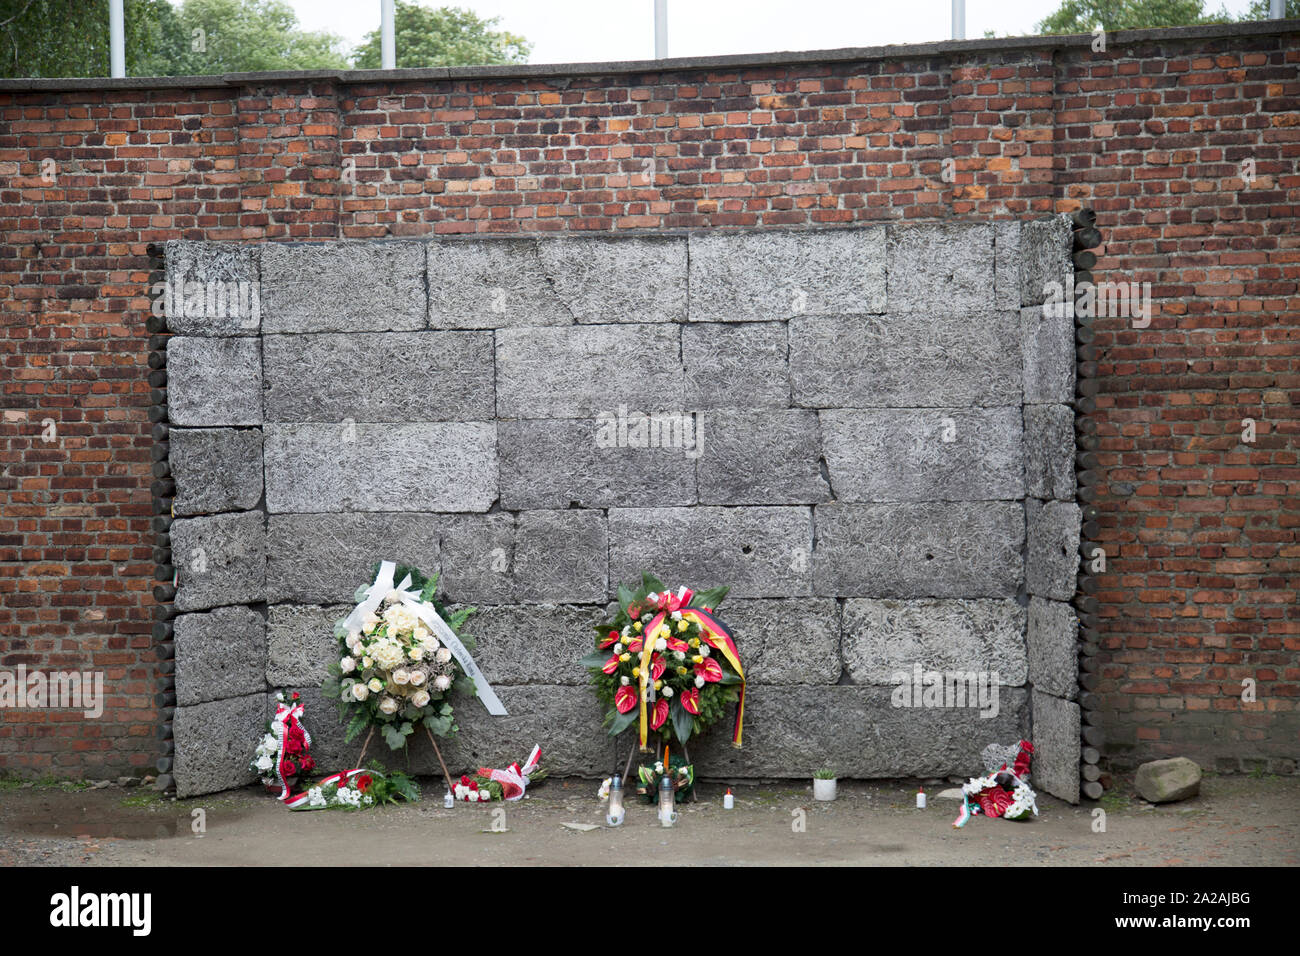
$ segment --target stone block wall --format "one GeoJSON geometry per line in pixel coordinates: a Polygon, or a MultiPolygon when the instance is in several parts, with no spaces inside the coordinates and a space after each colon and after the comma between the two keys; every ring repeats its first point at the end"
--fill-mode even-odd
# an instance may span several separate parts
{"type": "MultiPolygon", "coordinates": [[[[750,681],[744,749],[717,729],[691,751],[706,775],[798,778],[825,764],[849,778],[973,773],[983,745],[1033,734],[1040,753],[1039,786],[1077,800],[1079,737],[1073,609],[1079,530],[1073,483],[1073,319],[1043,317],[1043,286],[1069,270],[1069,222],[1061,216],[1038,222],[895,224],[846,229],[570,238],[403,240],[261,245],[172,241],[165,247],[169,282],[248,281],[259,288],[260,315],[237,323],[193,308],[167,341],[177,590],[175,776],[182,796],[248,783],[247,750],[281,685],[304,690],[322,764],[347,764],[360,746],[343,744],[334,709],[316,690],[335,651],[331,628],[381,557],[439,572],[449,601],[478,608],[465,629],[478,640],[477,660],[511,714],[492,719],[474,699],[458,702],[461,731],[447,749],[453,768],[518,758],[540,742],[551,773],[603,775],[619,760],[578,661],[616,587],[645,569],[690,586],[733,585],[722,615],[735,629],[750,681]],[[996,673],[997,707],[896,707],[895,686],[919,665],[923,671],[996,673]],[[638,441],[647,417],[659,440],[638,441]]],[[[432,754],[417,742],[412,765],[432,772],[432,754]]]]}

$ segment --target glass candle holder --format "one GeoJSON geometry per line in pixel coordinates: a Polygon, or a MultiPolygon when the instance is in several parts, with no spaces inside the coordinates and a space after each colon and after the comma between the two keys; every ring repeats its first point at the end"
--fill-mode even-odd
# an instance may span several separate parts
{"type": "Polygon", "coordinates": [[[675,789],[671,779],[666,773],[661,779],[658,792],[659,796],[658,813],[661,826],[667,828],[672,827],[677,821],[678,815],[675,809],[675,789]]]}
{"type": "Polygon", "coordinates": [[[611,780],[608,797],[609,803],[606,819],[606,824],[613,827],[620,826],[624,821],[625,812],[623,800],[624,796],[621,777],[615,773],[611,780]]]}

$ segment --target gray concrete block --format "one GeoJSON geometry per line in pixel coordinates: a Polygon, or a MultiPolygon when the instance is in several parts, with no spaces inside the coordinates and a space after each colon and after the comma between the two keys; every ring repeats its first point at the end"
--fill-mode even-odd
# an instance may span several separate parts
{"type": "Polygon", "coordinates": [[[1013,220],[999,220],[994,223],[994,307],[999,311],[1018,311],[1021,306],[1021,294],[1019,268],[1021,223],[1013,220]]]}
{"type": "Polygon", "coordinates": [[[827,467],[836,498],[841,501],[920,501],[1007,500],[1023,498],[1025,469],[1022,414],[1019,406],[990,408],[828,410],[819,413],[827,467]]]}
{"type": "Polygon", "coordinates": [[[1049,502],[1044,504],[1032,499],[1026,499],[1027,530],[1026,587],[1029,594],[1068,602],[1074,595],[1079,564],[1081,510],[1072,502],[1049,502]]]}
{"type": "Polygon", "coordinates": [[[260,246],[225,242],[170,240],[165,245],[166,288],[155,299],[154,312],[162,310],[166,317],[168,330],[175,334],[209,336],[257,335],[260,329],[260,246]]]}
{"type": "Polygon", "coordinates": [[[822,451],[816,413],[810,410],[714,410],[698,413],[703,424],[698,462],[699,494],[701,503],[724,505],[757,504],[812,504],[830,500],[831,491],[819,468],[822,451]]]}
{"type": "Polygon", "coordinates": [[[354,605],[349,603],[329,606],[299,605],[274,605],[269,608],[266,626],[266,648],[265,681],[272,689],[308,685],[319,686],[328,676],[328,666],[338,660],[338,642],[333,633],[334,623],[352,612],[354,605]]]}
{"type": "Polygon", "coordinates": [[[184,798],[245,786],[257,779],[248,769],[254,749],[269,716],[266,712],[266,693],[256,693],[233,698],[177,707],[173,724],[175,747],[173,770],[178,797],[184,798]]]}
{"type": "Polygon", "coordinates": [[[1070,216],[1059,213],[1048,218],[1024,222],[1021,226],[1019,249],[1021,289],[1021,306],[1042,304],[1048,296],[1049,285],[1056,282],[1062,290],[1073,267],[1071,258],[1072,234],[1070,216]]]}
{"type": "Polygon", "coordinates": [[[436,515],[440,538],[441,566],[440,589],[449,599],[469,604],[511,604],[515,598],[514,562],[515,558],[515,516],[509,513],[495,512],[487,514],[436,515]]]}
{"type": "Polygon", "coordinates": [[[821,598],[734,600],[729,598],[716,609],[718,618],[729,627],[735,640],[749,685],[794,685],[798,684],[831,685],[839,680],[841,672],[840,647],[840,611],[837,601],[821,598]]]}
{"type": "Polygon", "coordinates": [[[694,322],[730,322],[783,320],[795,315],[879,313],[885,311],[885,228],[875,227],[805,231],[719,232],[695,233],[690,236],[689,318],[694,322]]]}
{"type": "Polygon", "coordinates": [[[1073,402],[1077,359],[1074,337],[1074,318],[1067,314],[1057,314],[1049,308],[1045,316],[1043,307],[1035,306],[1021,310],[1021,346],[1024,375],[1024,401],[1028,404],[1065,404],[1073,402]]]}
{"type": "Polygon", "coordinates": [[[262,615],[247,606],[220,607],[208,613],[181,614],[175,618],[175,685],[178,705],[187,706],[264,691],[266,687],[267,638],[266,623],[262,615]]]}
{"type": "Polygon", "coordinates": [[[333,241],[319,244],[272,243],[263,247],[261,261],[262,283],[262,327],[265,332],[334,332],[410,330],[424,328],[426,304],[424,243],[409,241],[333,241]]]}
{"type": "Polygon", "coordinates": [[[1027,405],[1023,408],[1025,436],[1025,492],[1030,496],[1044,499],[1073,500],[1076,492],[1074,414],[1073,409],[1065,405],[1027,405]]]}
{"type": "Polygon", "coordinates": [[[263,339],[266,420],[290,422],[337,422],[482,421],[495,417],[493,334],[489,332],[410,332],[289,335],[270,335],[263,339]]]}
{"type": "Polygon", "coordinates": [[[503,421],[498,424],[502,508],[511,509],[568,508],[573,502],[591,509],[653,501],[666,505],[688,505],[696,502],[696,416],[674,412],[654,415],[607,416],[593,419],[556,419],[503,421]]]}
{"type": "Polygon", "coordinates": [[[905,601],[885,599],[850,599],[844,604],[843,655],[848,674],[857,684],[897,685],[900,672],[911,682],[915,665],[920,664],[923,671],[977,672],[1004,686],[1022,686],[1027,678],[1025,611],[1014,599],[930,599],[905,601]]]}
{"type": "Polygon", "coordinates": [[[265,515],[260,512],[240,512],[201,517],[175,519],[170,528],[173,561],[179,573],[179,584],[174,604],[179,611],[201,610],[224,605],[256,603],[263,600],[265,589],[266,556],[265,549],[265,515]]]}
{"type": "Polygon", "coordinates": [[[500,418],[578,418],[600,414],[617,415],[623,406],[631,413],[682,410],[683,375],[679,353],[679,329],[677,325],[628,325],[561,328],[501,329],[497,334],[497,413],[500,418]]]}
{"type": "Polygon", "coordinates": [[[986,308],[995,300],[994,227],[990,223],[941,222],[918,224],[888,224],[887,235],[888,308],[889,313],[917,312],[930,316],[938,314],[956,316],[986,308]]]}
{"type": "Polygon", "coordinates": [[[1023,376],[1019,344],[1019,316],[1015,313],[974,312],[940,320],[926,313],[894,314],[882,317],[797,317],[789,323],[791,375],[795,405],[817,408],[1010,406],[1021,402],[1023,376]]]}
{"type": "Polygon", "coordinates": [[[512,570],[515,583],[515,601],[527,604],[569,603],[597,603],[603,601],[608,592],[607,561],[608,548],[606,516],[603,512],[586,510],[532,511],[518,513],[516,524],[515,549],[512,570]]]}
{"type": "Polygon", "coordinates": [[[374,563],[387,560],[419,568],[427,574],[438,572],[440,564],[439,541],[444,515],[373,512],[348,514],[275,514],[268,516],[266,600],[272,603],[287,602],[318,604],[352,601],[357,588],[372,583],[374,563]]]}
{"type": "Polygon", "coordinates": [[[168,343],[168,380],[167,399],[169,420],[174,424],[184,426],[260,425],[262,421],[262,373],[260,340],[253,338],[175,336],[168,343]]]}
{"type": "Polygon", "coordinates": [[[1014,688],[999,688],[996,716],[984,718],[978,708],[894,707],[890,688],[843,685],[835,686],[754,687],[747,693],[743,748],[733,749],[728,725],[720,721],[698,743],[692,741],[691,754],[697,768],[711,778],[793,777],[806,779],[819,767],[830,766],[843,778],[882,778],[972,775],[981,769],[980,750],[991,741],[1015,741],[1027,734],[1029,719],[1028,692],[1014,688]]]}
{"type": "Polygon", "coordinates": [[[551,277],[539,257],[538,240],[530,238],[440,240],[426,243],[428,288],[428,325],[432,328],[482,329],[573,324],[575,319],[565,300],[559,296],[551,277]]]}
{"type": "Polygon", "coordinates": [[[486,511],[497,498],[496,429],[494,423],[466,422],[418,422],[389,424],[266,424],[264,443],[267,510],[274,513],[365,511],[486,511]]]}
{"type": "Polygon", "coordinates": [[[522,685],[587,685],[590,677],[578,661],[594,649],[596,633],[593,626],[605,617],[603,607],[574,605],[532,604],[479,607],[461,629],[475,640],[474,659],[493,686],[522,685]]]}
{"type": "Polygon", "coordinates": [[[1036,790],[1043,791],[1073,804],[1079,803],[1079,767],[1081,752],[1080,708],[1078,704],[1052,696],[1035,689],[1032,694],[1032,739],[1035,749],[1031,765],[1031,784],[1036,790]]]}
{"type": "Polygon", "coordinates": [[[260,501],[263,487],[262,436],[260,430],[220,428],[185,429],[177,428],[169,432],[169,465],[176,487],[173,509],[174,516],[182,516],[253,509],[260,501]]]}
{"type": "Polygon", "coordinates": [[[1068,700],[1075,700],[1078,692],[1078,619],[1073,609],[1068,603],[1048,600],[1036,596],[1030,598],[1028,609],[1027,640],[1029,682],[1038,690],[1068,700]]]}
{"type": "Polygon", "coordinates": [[[685,374],[685,405],[691,409],[727,407],[754,409],[766,407],[787,408],[791,403],[787,331],[785,323],[764,322],[760,323],[700,323],[682,327],[682,351],[685,374]]]}
{"type": "Polygon", "coordinates": [[[822,595],[908,598],[925,597],[1013,597],[1024,580],[1024,564],[1021,554],[1025,531],[1023,510],[1018,502],[850,504],[834,502],[816,507],[817,549],[815,557],[817,593],[822,595]]]}
{"type": "Polygon", "coordinates": [[[732,586],[730,598],[802,596],[812,594],[812,521],[809,507],[614,508],[609,511],[610,533],[609,572],[611,584],[639,582],[642,569],[652,572],[670,586],[685,584],[698,590],[724,584],[732,586]]]}
{"type": "Polygon", "coordinates": [[[687,241],[684,237],[658,236],[619,237],[570,235],[562,238],[539,240],[537,248],[540,264],[567,311],[580,323],[616,323],[681,322],[687,319],[687,241]]]}

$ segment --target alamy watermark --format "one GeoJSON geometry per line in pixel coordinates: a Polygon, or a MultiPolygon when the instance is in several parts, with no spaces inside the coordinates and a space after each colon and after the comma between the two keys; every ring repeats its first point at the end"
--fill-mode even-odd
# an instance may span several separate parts
{"type": "Polygon", "coordinates": [[[66,709],[81,710],[87,719],[97,719],[103,714],[103,672],[52,671],[48,673],[38,670],[28,671],[25,665],[19,665],[16,671],[0,670],[0,709],[66,709]]]}
{"type": "Polygon", "coordinates": [[[1050,281],[1044,284],[1045,299],[1042,308],[1044,318],[1064,316],[1088,318],[1130,318],[1134,328],[1148,328],[1151,320],[1151,282],[1119,282],[1080,283],[1076,288],[1073,274],[1067,274],[1065,283],[1050,281]]]}
{"type": "Polygon", "coordinates": [[[617,412],[600,412],[595,417],[597,428],[595,439],[598,448],[664,448],[681,449],[687,458],[696,459],[702,454],[704,426],[703,419],[697,412],[666,412],[644,413],[619,405],[617,412]]]}
{"type": "Polygon", "coordinates": [[[248,280],[231,280],[183,281],[179,276],[170,281],[154,283],[150,290],[154,298],[151,304],[152,313],[160,317],[213,318],[236,318],[243,328],[256,328],[260,323],[260,299],[259,284],[248,280]]]}
{"type": "Polygon", "coordinates": [[[996,718],[999,712],[999,676],[997,671],[950,671],[924,670],[920,663],[915,663],[911,672],[897,671],[891,675],[890,682],[895,685],[890,704],[895,708],[933,708],[938,709],[977,708],[982,719],[996,718]]]}

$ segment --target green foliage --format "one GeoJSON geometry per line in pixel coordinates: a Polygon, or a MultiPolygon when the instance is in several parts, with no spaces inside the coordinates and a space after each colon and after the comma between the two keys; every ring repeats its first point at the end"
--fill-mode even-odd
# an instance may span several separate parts
{"type": "MultiPolygon", "coordinates": [[[[1240,17],[1241,21],[1252,21],[1269,19],[1269,0],[1254,0],[1246,12],[1240,17]]],[[[1287,0],[1285,8],[1285,18],[1290,19],[1300,18],[1300,0],[1287,0]]]]}
{"type": "Polygon", "coordinates": [[[836,771],[829,768],[821,768],[814,772],[813,776],[815,779],[828,780],[836,779],[836,771]]]}
{"type": "MultiPolygon", "coordinates": [[[[522,37],[495,28],[500,18],[482,19],[471,11],[455,7],[428,8],[417,3],[397,1],[394,22],[396,65],[400,68],[418,68],[525,63],[532,46],[522,37]]],[[[368,33],[354,54],[354,65],[359,69],[379,69],[381,65],[381,38],[379,29],[368,33]]]]}
{"type": "Polygon", "coordinates": [[[1091,33],[1097,26],[1109,31],[1185,26],[1231,21],[1231,16],[1222,10],[1217,15],[1206,15],[1203,10],[1205,0],[1065,0],[1058,9],[1038,24],[1038,31],[1043,34],[1068,34],[1091,33]]]}

